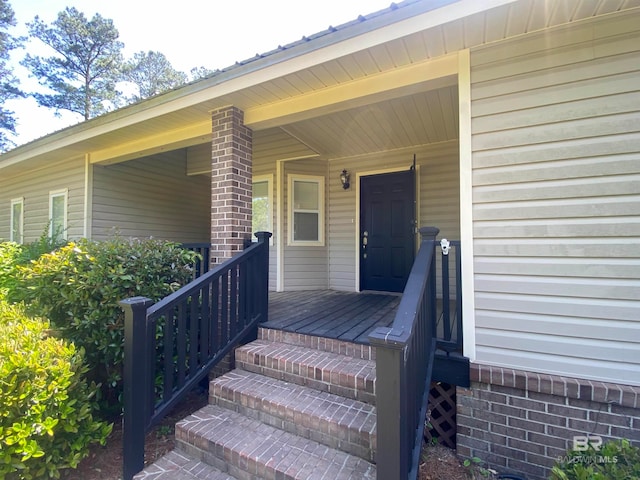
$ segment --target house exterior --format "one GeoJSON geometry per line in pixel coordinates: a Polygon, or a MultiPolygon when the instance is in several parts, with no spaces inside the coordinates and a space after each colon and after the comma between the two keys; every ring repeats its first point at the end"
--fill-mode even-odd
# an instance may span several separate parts
{"type": "Polygon", "coordinates": [[[540,478],[579,434],[640,441],[640,86],[640,1],[465,0],[443,1],[409,0],[240,63],[203,80],[31,142],[0,157],[0,238],[29,241],[39,237],[49,220],[69,237],[104,238],[114,231],[127,236],[151,236],[184,242],[211,242],[213,263],[233,255],[255,228],[272,230],[270,288],[274,290],[400,290],[418,244],[415,226],[434,225],[443,237],[462,240],[464,355],[471,360],[471,388],[458,390],[458,452],[540,478]],[[388,236],[380,240],[368,234],[381,225],[388,236]],[[349,188],[344,189],[339,175],[349,173],[349,188]]]}

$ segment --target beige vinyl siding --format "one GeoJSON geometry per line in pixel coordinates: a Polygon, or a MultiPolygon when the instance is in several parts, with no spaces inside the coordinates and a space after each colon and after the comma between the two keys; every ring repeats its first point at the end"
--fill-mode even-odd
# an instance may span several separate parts
{"type": "MultiPolygon", "coordinates": [[[[288,211],[288,202],[289,198],[287,175],[302,175],[327,176],[327,162],[316,159],[303,160],[284,162],[282,189],[284,194],[283,198],[285,203],[280,211],[284,216],[284,239],[283,259],[284,269],[284,290],[303,290],[324,289],[328,288],[328,263],[327,254],[328,232],[325,227],[325,246],[289,246],[287,240],[289,234],[290,222],[288,211]]],[[[325,183],[325,190],[332,181],[328,180],[325,183]]],[[[327,212],[325,207],[324,213],[325,217],[325,226],[327,212]]]]}
{"type": "Polygon", "coordinates": [[[24,198],[23,209],[24,243],[32,242],[42,235],[49,222],[49,192],[67,190],[67,236],[70,240],[82,237],[84,228],[85,162],[83,157],[63,161],[40,169],[11,175],[3,172],[0,183],[0,239],[9,239],[10,231],[11,199],[20,197],[24,198]]]}
{"type": "Polygon", "coordinates": [[[180,150],[163,154],[104,167],[96,166],[94,172],[92,228],[94,239],[102,239],[117,231],[122,236],[151,237],[181,242],[210,242],[210,200],[211,194],[210,177],[205,175],[186,176],[186,156],[184,150],[180,150]]]}
{"type": "Polygon", "coordinates": [[[508,41],[472,52],[473,212],[477,361],[509,367],[640,386],[640,171],[640,15],[635,13],[579,24],[572,30],[560,29],[508,41]]]}
{"type": "Polygon", "coordinates": [[[342,159],[331,160],[327,185],[329,197],[328,217],[329,261],[329,288],[338,290],[353,291],[356,287],[356,243],[359,230],[358,226],[356,177],[357,173],[383,171],[389,169],[409,169],[413,162],[413,156],[415,152],[419,176],[419,226],[436,226],[441,230],[437,238],[460,239],[459,218],[459,175],[458,144],[456,140],[408,149],[342,159]],[[343,190],[339,180],[340,172],[345,168],[351,173],[351,189],[343,190]]]}

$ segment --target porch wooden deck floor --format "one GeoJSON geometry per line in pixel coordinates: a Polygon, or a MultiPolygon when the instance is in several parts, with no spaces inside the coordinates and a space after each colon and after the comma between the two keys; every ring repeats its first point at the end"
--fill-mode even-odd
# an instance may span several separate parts
{"type": "Polygon", "coordinates": [[[264,327],[310,335],[343,340],[368,345],[368,334],[378,326],[392,325],[401,297],[400,295],[369,293],[357,293],[326,290],[307,291],[269,292],[269,321],[260,326],[264,327]]]}

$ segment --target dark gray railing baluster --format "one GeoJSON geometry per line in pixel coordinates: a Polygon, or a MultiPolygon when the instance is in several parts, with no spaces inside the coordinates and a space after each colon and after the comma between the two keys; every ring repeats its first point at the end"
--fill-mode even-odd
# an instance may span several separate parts
{"type": "Polygon", "coordinates": [[[462,278],[461,263],[462,265],[461,256],[461,246],[460,241],[457,240],[455,248],[456,274],[456,310],[455,314],[456,328],[456,347],[461,354],[463,350],[463,322],[462,299],[462,278]]]}
{"type": "Polygon", "coordinates": [[[201,257],[194,265],[193,280],[197,279],[202,275],[209,271],[210,255],[210,251],[211,245],[208,243],[181,243],[182,248],[190,250],[195,252],[201,255],[201,257]]]}
{"type": "Polygon", "coordinates": [[[444,340],[449,341],[451,340],[450,304],[449,265],[449,255],[443,252],[440,256],[441,260],[442,272],[441,279],[442,277],[442,302],[443,334],[444,340]]]}
{"type": "Polygon", "coordinates": [[[177,340],[177,387],[179,388],[184,384],[186,377],[187,332],[187,306],[185,302],[181,302],[179,305],[178,314],[178,320],[176,340],[177,340]]]}
{"type": "Polygon", "coordinates": [[[163,383],[163,399],[166,401],[170,399],[174,387],[175,375],[173,374],[174,356],[174,332],[175,332],[173,323],[174,315],[169,313],[164,315],[163,343],[163,353],[164,357],[163,368],[165,372],[163,383]],[[166,373],[171,371],[171,374],[166,373]]]}

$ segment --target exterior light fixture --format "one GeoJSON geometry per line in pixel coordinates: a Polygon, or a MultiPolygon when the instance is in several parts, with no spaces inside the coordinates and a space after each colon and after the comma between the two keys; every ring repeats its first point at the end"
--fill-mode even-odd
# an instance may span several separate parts
{"type": "Polygon", "coordinates": [[[342,184],[343,189],[349,189],[350,185],[350,175],[345,168],[343,170],[340,175],[340,179],[342,184]]]}

